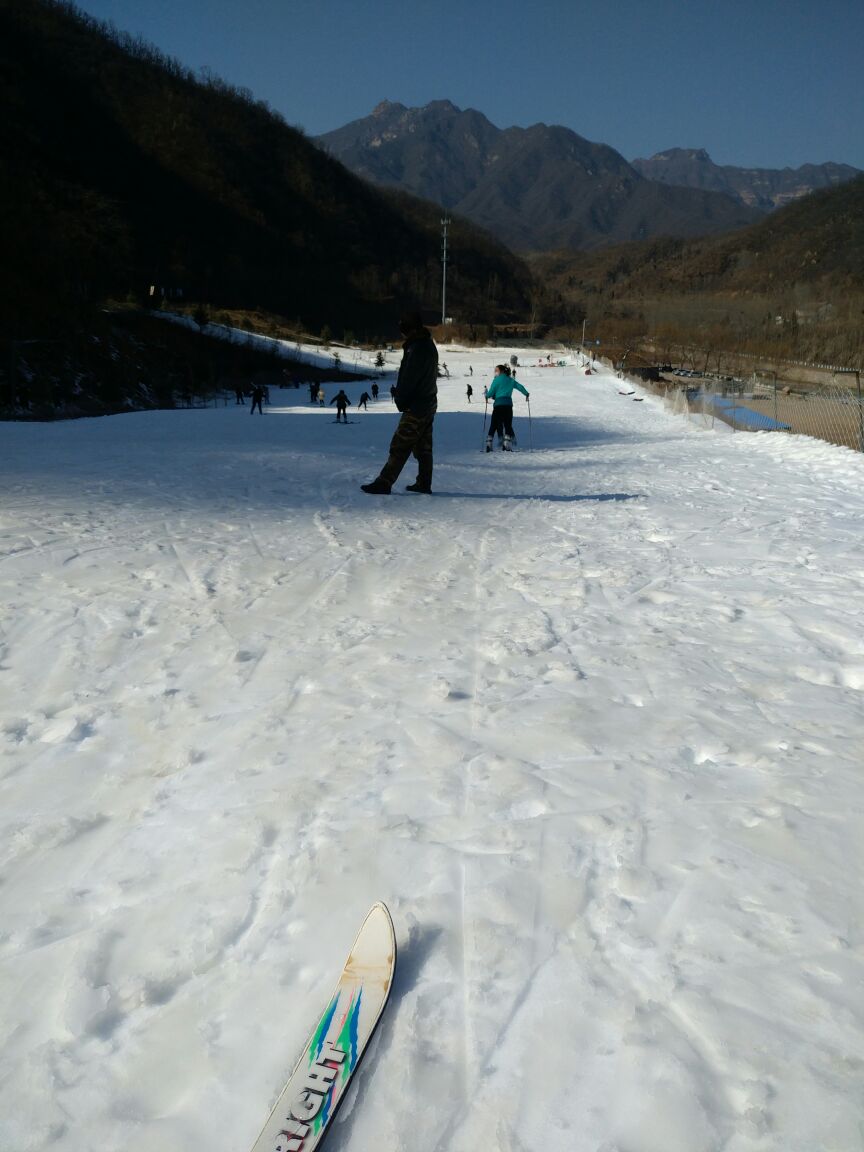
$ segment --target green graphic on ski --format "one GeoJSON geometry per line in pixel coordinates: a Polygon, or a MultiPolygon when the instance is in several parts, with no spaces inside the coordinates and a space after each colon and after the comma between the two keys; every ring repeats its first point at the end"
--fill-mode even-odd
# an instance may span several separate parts
{"type": "Polygon", "coordinates": [[[376,903],[369,911],[352,948],[333,994],[251,1152],[311,1152],[320,1146],[347,1091],[352,1078],[387,1004],[396,964],[396,939],[389,911],[383,903],[376,903]]]}

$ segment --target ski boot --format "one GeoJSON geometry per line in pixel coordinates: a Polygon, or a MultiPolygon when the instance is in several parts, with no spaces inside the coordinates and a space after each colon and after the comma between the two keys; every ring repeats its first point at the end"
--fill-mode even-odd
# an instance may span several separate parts
{"type": "Polygon", "coordinates": [[[369,494],[391,494],[391,485],[379,477],[373,481],[360,486],[363,491],[369,494]]]}

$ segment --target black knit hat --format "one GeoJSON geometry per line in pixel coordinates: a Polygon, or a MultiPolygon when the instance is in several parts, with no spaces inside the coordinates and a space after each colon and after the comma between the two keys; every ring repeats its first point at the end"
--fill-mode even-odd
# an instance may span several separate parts
{"type": "Polygon", "coordinates": [[[417,331],[423,328],[423,321],[420,312],[415,310],[406,310],[399,319],[399,328],[402,333],[406,334],[417,331]]]}

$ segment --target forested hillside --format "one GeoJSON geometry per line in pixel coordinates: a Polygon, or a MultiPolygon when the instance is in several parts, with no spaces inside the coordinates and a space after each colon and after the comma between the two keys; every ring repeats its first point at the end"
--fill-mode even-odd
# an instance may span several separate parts
{"type": "Polygon", "coordinates": [[[534,273],[562,293],[574,311],[583,310],[607,329],[634,341],[664,330],[670,339],[705,342],[717,346],[860,367],[864,349],[864,176],[838,187],[814,193],[779,210],[750,228],[722,237],[693,240],[659,240],[588,254],[560,253],[535,259],[534,273]]]}
{"type": "MultiPolygon", "coordinates": [[[[216,77],[195,74],[142,41],[135,40],[57,0],[0,0],[0,147],[5,161],[0,169],[0,335],[17,338],[40,335],[109,296],[148,300],[151,288],[218,307],[263,307],[314,329],[327,323],[335,334],[347,326],[359,334],[392,328],[392,316],[403,300],[434,305],[440,298],[440,213],[436,206],[380,192],[354,176],[247,91],[231,88],[216,77]]],[[[482,322],[518,315],[526,308],[528,273],[519,260],[473,225],[453,221],[447,299],[482,322]]]]}

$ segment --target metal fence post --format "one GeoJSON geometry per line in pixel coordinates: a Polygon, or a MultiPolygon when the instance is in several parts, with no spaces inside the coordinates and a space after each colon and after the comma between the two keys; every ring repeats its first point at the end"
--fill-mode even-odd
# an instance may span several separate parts
{"type": "Polygon", "coordinates": [[[773,390],[774,412],[774,416],[775,424],[779,423],[777,401],[777,374],[775,371],[773,378],[773,390]]]}

